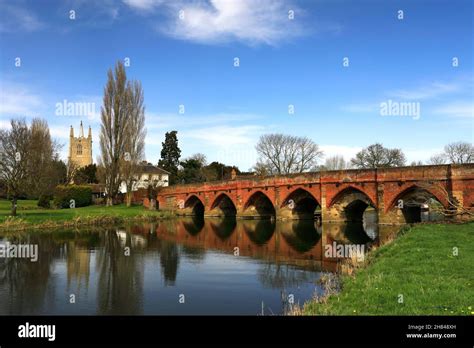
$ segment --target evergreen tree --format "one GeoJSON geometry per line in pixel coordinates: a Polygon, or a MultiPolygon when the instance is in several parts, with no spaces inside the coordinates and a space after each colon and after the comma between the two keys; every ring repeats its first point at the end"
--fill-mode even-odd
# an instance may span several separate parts
{"type": "Polygon", "coordinates": [[[181,151],[178,146],[177,131],[172,131],[165,134],[165,141],[162,143],[161,158],[158,163],[158,166],[171,173],[169,180],[169,185],[175,184],[177,181],[178,168],[181,151]]]}
{"type": "Polygon", "coordinates": [[[98,183],[97,176],[97,168],[96,164],[91,164],[77,170],[74,176],[74,183],[77,184],[93,184],[98,183]]]}

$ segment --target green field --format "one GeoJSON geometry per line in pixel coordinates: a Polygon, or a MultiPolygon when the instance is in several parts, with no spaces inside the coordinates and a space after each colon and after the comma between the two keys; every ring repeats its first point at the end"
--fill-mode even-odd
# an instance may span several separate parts
{"type": "Polygon", "coordinates": [[[29,200],[19,200],[17,206],[17,215],[13,220],[10,216],[11,202],[6,200],[0,200],[0,228],[10,228],[14,225],[21,226],[32,226],[40,224],[55,224],[59,225],[73,221],[80,221],[84,222],[106,217],[113,218],[129,219],[140,217],[160,218],[169,217],[169,215],[160,211],[151,211],[141,206],[135,206],[127,207],[122,204],[111,207],[99,206],[92,206],[69,209],[45,209],[37,206],[37,201],[29,200]]]}
{"type": "Polygon", "coordinates": [[[390,243],[376,250],[370,255],[367,266],[363,267],[352,276],[342,276],[342,290],[339,294],[330,296],[326,303],[308,302],[303,309],[303,313],[309,315],[474,315],[474,223],[466,224],[438,224],[416,225],[390,243]],[[454,248],[458,249],[458,256],[454,255],[454,248]],[[400,295],[403,295],[403,302],[399,303],[400,295]]]}

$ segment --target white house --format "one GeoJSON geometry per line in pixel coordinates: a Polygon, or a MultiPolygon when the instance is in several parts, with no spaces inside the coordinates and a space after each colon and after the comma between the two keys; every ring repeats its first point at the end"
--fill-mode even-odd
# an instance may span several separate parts
{"type": "MultiPolygon", "coordinates": [[[[131,191],[136,191],[140,189],[148,189],[150,182],[156,187],[163,187],[169,185],[169,177],[170,173],[162,168],[153,165],[145,161],[140,164],[139,174],[135,176],[135,180],[131,191]]],[[[126,193],[127,189],[125,181],[122,181],[120,188],[120,193],[126,193]]]]}

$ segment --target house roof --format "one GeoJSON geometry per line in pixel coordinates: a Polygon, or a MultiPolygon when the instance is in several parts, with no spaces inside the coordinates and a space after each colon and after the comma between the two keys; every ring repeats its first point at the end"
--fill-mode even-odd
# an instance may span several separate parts
{"type": "Polygon", "coordinates": [[[154,166],[153,164],[145,162],[142,162],[140,166],[140,169],[141,173],[158,174],[171,174],[171,173],[157,166],[154,166]]]}

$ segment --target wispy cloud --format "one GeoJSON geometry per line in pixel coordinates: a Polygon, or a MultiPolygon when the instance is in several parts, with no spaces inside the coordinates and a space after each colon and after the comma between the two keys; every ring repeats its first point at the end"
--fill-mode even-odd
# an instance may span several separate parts
{"type": "Polygon", "coordinates": [[[474,102],[471,101],[467,102],[455,102],[438,106],[438,107],[434,108],[433,113],[438,114],[445,115],[449,117],[462,118],[474,118],[474,102]]]}
{"type": "Polygon", "coordinates": [[[190,41],[206,44],[214,44],[238,40],[251,45],[260,44],[274,45],[305,33],[302,25],[303,11],[293,4],[286,0],[211,0],[207,1],[201,0],[191,2],[179,0],[172,2],[166,2],[159,0],[122,0],[126,5],[140,13],[148,15],[159,9],[164,18],[160,18],[156,27],[158,31],[175,38],[190,41]],[[289,11],[293,11],[294,18],[290,18],[289,11]]]}
{"type": "Polygon", "coordinates": [[[459,82],[433,82],[425,85],[410,89],[402,89],[396,90],[389,92],[389,96],[408,100],[419,100],[435,98],[436,97],[447,94],[460,91],[463,85],[459,82]]]}
{"type": "Polygon", "coordinates": [[[324,157],[327,158],[333,156],[340,155],[338,156],[343,156],[346,161],[348,161],[352,158],[355,157],[356,153],[360,151],[363,147],[353,146],[352,146],[330,145],[321,145],[320,147],[321,149],[324,153],[324,157]]]}
{"type": "Polygon", "coordinates": [[[211,0],[210,4],[202,2],[181,7],[185,18],[178,18],[165,30],[171,35],[182,39],[204,43],[213,43],[227,41],[235,39],[253,44],[263,43],[273,45],[280,41],[301,34],[301,29],[292,21],[288,17],[289,6],[283,1],[277,0],[261,0],[257,1],[243,0],[239,1],[217,0],[211,0]]]}
{"type": "Polygon", "coordinates": [[[39,110],[43,105],[41,97],[22,85],[3,82],[0,87],[1,91],[0,96],[0,115],[8,117],[13,116],[28,117],[38,115],[39,110]]]}
{"type": "Polygon", "coordinates": [[[9,120],[4,120],[0,119],[0,129],[10,129],[11,125],[9,120]]]}
{"type": "Polygon", "coordinates": [[[407,147],[409,148],[402,148],[402,150],[406,156],[407,164],[409,164],[414,161],[416,162],[420,161],[424,163],[425,164],[427,164],[430,158],[436,154],[440,153],[442,152],[442,148],[422,148],[424,149],[417,148],[413,148],[407,147]]]}
{"type": "Polygon", "coordinates": [[[371,112],[378,111],[380,107],[379,104],[371,103],[373,104],[353,104],[343,105],[340,109],[343,111],[354,113],[367,113],[371,112]]]}
{"type": "Polygon", "coordinates": [[[124,3],[130,7],[136,10],[141,11],[148,11],[152,10],[159,5],[163,3],[163,0],[123,0],[124,3]]]}
{"type": "Polygon", "coordinates": [[[242,122],[261,119],[263,116],[254,114],[238,113],[221,113],[209,115],[183,114],[171,113],[159,114],[146,112],[146,124],[148,129],[168,129],[176,127],[182,128],[199,126],[200,127],[204,125],[229,123],[234,122],[242,122]]]}
{"type": "Polygon", "coordinates": [[[228,147],[236,145],[245,145],[250,143],[254,143],[258,135],[263,131],[264,127],[257,125],[227,126],[224,125],[220,126],[216,126],[199,128],[187,131],[188,130],[182,132],[183,137],[186,137],[191,139],[195,139],[213,146],[220,147],[228,147]]]}
{"type": "Polygon", "coordinates": [[[2,1],[0,4],[0,32],[15,32],[22,31],[31,32],[36,31],[42,29],[46,26],[35,14],[25,8],[16,5],[8,4],[2,1]]]}
{"type": "MultiPolygon", "coordinates": [[[[390,90],[383,93],[385,97],[377,102],[354,103],[341,106],[340,109],[347,112],[356,113],[367,113],[379,111],[381,102],[386,102],[386,98],[394,99],[396,101],[422,101],[425,103],[430,102],[444,101],[448,98],[452,99],[454,97],[463,99],[466,94],[473,91],[473,78],[460,77],[452,80],[440,82],[440,81],[421,84],[412,88],[405,88],[390,90]]],[[[472,111],[472,104],[462,102],[458,102],[453,104],[448,104],[435,109],[434,113],[441,114],[448,114],[452,115],[457,114],[457,117],[467,117],[468,113],[472,111]]]]}

